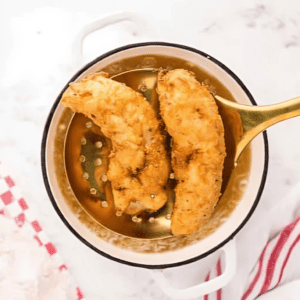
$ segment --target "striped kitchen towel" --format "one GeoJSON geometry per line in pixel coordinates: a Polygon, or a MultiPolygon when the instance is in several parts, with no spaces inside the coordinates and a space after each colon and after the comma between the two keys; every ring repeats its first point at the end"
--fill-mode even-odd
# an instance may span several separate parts
{"type": "MultiPolygon", "coordinates": [[[[229,284],[222,289],[208,295],[203,296],[203,300],[242,300],[265,299],[296,300],[300,299],[300,182],[284,199],[267,214],[262,212],[260,224],[254,222],[237,237],[238,267],[238,273],[229,284]],[[261,244],[260,253],[256,250],[261,244]],[[256,259],[252,258],[256,255],[256,259]]],[[[207,281],[222,274],[223,260],[220,258],[205,279],[207,281]]]]}
{"type": "Polygon", "coordinates": [[[0,162],[0,263],[1,267],[0,274],[0,299],[50,299],[83,300],[84,297],[80,289],[75,283],[65,263],[57,252],[57,248],[48,238],[43,229],[42,225],[33,213],[28,203],[24,198],[10,175],[0,162]]]}
{"type": "Polygon", "coordinates": [[[265,246],[254,269],[249,276],[249,284],[242,297],[241,300],[248,300],[256,298],[279,286],[282,282],[283,276],[288,270],[287,266],[290,258],[293,252],[296,248],[299,256],[299,248],[296,247],[300,239],[300,217],[297,217],[294,221],[287,225],[281,232],[277,234],[268,241],[265,246]]]}
{"type": "MultiPolygon", "coordinates": [[[[240,300],[251,300],[259,298],[264,299],[261,296],[273,290],[274,298],[269,299],[276,299],[285,300],[300,299],[300,282],[294,276],[293,272],[289,274],[289,264],[294,263],[289,259],[294,256],[300,259],[300,217],[297,217],[295,220],[286,226],[278,233],[270,239],[267,242],[259,257],[256,265],[253,269],[248,278],[248,283],[240,300]],[[277,297],[274,289],[279,288],[282,284],[286,284],[291,281],[289,280],[297,282],[297,286],[291,285],[290,291],[286,290],[286,293],[293,293],[291,294],[285,294],[286,297],[282,298],[277,297]]],[[[207,281],[222,274],[222,268],[221,259],[219,259],[216,264],[215,268],[207,275],[205,281],[207,281]]],[[[214,293],[204,296],[202,300],[225,300],[222,288],[214,293]]],[[[282,292],[279,289],[278,292],[282,292]]]]}

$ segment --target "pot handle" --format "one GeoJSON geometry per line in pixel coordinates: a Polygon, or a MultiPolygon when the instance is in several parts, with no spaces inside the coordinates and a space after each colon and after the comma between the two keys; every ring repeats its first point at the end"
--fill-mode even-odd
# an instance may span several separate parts
{"type": "Polygon", "coordinates": [[[100,18],[93,21],[87,24],[77,33],[73,42],[73,60],[77,65],[77,67],[82,67],[83,62],[82,51],[83,42],[86,36],[87,36],[95,31],[99,30],[107,26],[118,23],[124,21],[130,21],[134,23],[135,27],[132,32],[133,35],[141,34],[146,32],[146,28],[147,28],[145,19],[141,18],[138,14],[127,11],[122,12],[114,13],[100,18]]]}
{"type": "Polygon", "coordinates": [[[163,273],[163,270],[152,270],[151,273],[153,278],[160,287],[164,292],[165,294],[174,299],[187,299],[199,297],[208,294],[217,290],[223,287],[228,284],[236,273],[237,258],[236,251],[236,246],[235,239],[233,239],[225,245],[222,249],[225,254],[225,270],[222,275],[208,281],[195,286],[184,289],[177,289],[170,285],[163,273]]]}

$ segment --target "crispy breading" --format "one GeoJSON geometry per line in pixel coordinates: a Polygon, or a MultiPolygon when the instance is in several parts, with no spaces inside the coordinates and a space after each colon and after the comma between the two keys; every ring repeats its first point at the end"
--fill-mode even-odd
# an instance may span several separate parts
{"type": "Polygon", "coordinates": [[[167,182],[170,171],[170,160],[167,155],[165,144],[166,137],[162,132],[162,126],[151,106],[141,94],[126,86],[108,78],[108,73],[98,72],[77,83],[72,83],[63,95],[61,103],[78,113],[82,113],[93,120],[96,125],[100,126],[104,135],[111,139],[113,148],[110,157],[110,161],[107,176],[111,182],[116,209],[129,214],[136,214],[143,210],[157,211],[167,202],[167,195],[164,188],[167,182]]]}
{"type": "Polygon", "coordinates": [[[200,84],[195,78],[194,74],[185,70],[178,69],[167,72],[162,70],[159,74],[157,91],[159,95],[161,115],[166,125],[167,130],[172,137],[172,164],[177,182],[175,190],[175,204],[171,219],[171,228],[174,235],[189,234],[198,230],[205,221],[209,219],[219,198],[222,181],[222,173],[225,155],[225,145],[223,124],[216,104],[207,87],[200,84]]]}

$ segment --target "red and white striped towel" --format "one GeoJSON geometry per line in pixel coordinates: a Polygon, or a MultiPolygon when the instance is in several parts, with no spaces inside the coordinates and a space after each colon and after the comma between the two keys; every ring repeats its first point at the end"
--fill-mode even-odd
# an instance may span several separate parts
{"type": "MultiPolygon", "coordinates": [[[[258,261],[248,278],[248,284],[240,300],[251,300],[269,292],[282,285],[284,275],[288,279],[292,277],[288,272],[289,270],[288,265],[293,262],[289,260],[293,255],[297,256],[300,260],[300,217],[297,217],[295,220],[286,226],[278,233],[269,240],[267,242],[259,257],[258,261]]],[[[216,264],[216,265],[206,277],[205,282],[222,274],[222,268],[221,259],[219,259],[216,264]]],[[[204,295],[203,300],[210,300],[214,299],[219,300],[225,299],[223,296],[222,289],[221,289],[209,295],[204,295]]],[[[277,298],[275,293],[275,297],[270,299],[292,300],[291,295],[286,298],[277,298]]],[[[296,297],[300,297],[300,280],[298,286],[296,297]]],[[[293,294],[295,290],[293,285],[293,294]]]]}
{"type": "MultiPolygon", "coordinates": [[[[79,300],[84,300],[84,297],[79,287],[75,283],[70,274],[68,268],[59,255],[55,246],[48,238],[44,231],[42,226],[30,208],[30,206],[21,193],[19,189],[15,184],[12,178],[0,162],[0,218],[5,218],[9,220],[14,220],[17,229],[12,232],[19,231],[15,236],[19,238],[23,235],[30,236],[36,241],[36,247],[41,248],[35,253],[39,253],[38,251],[47,252],[47,266],[53,271],[54,275],[52,273],[52,282],[64,280],[65,278],[66,284],[60,287],[68,291],[64,291],[63,295],[67,295],[62,299],[79,300]]],[[[2,224],[9,225],[8,221],[2,220],[2,224]]],[[[0,290],[0,298],[2,299],[3,295],[1,295],[1,288],[0,290]]],[[[41,257],[45,257],[45,254],[41,253],[41,257]]],[[[28,270],[23,270],[23,272],[31,272],[28,270]]],[[[45,295],[45,298],[37,298],[40,299],[48,299],[45,295]]],[[[0,248],[0,262],[1,260],[1,250],[0,248]]],[[[22,246],[26,245],[23,240],[22,246]]],[[[24,254],[26,257],[26,252],[24,249],[24,254]]],[[[21,251],[17,252],[19,256],[21,251]]],[[[47,295],[51,294],[50,290],[47,295]]],[[[15,297],[12,299],[20,299],[15,297]]],[[[1,277],[0,279],[0,286],[1,284],[1,277]]],[[[1,227],[0,229],[0,235],[1,233],[1,227]]],[[[45,266],[45,262],[42,262],[45,266]]]]}
{"type": "MultiPolygon", "coordinates": [[[[260,299],[289,300],[300,299],[300,191],[300,182],[290,194],[271,210],[267,213],[257,212],[256,220],[260,219],[260,223],[254,222],[247,228],[237,236],[238,268],[238,272],[229,285],[213,293],[203,296],[203,300],[237,300],[235,299],[246,300],[260,299]],[[259,252],[257,248],[261,245],[259,252]]],[[[206,277],[206,281],[222,274],[223,262],[221,258],[217,261],[216,265],[206,277]]]]}
{"type": "Polygon", "coordinates": [[[274,289],[280,285],[282,281],[284,273],[288,270],[287,265],[292,254],[295,249],[299,251],[296,247],[300,239],[300,217],[297,217],[294,221],[287,225],[283,230],[268,241],[260,256],[257,264],[253,271],[250,275],[249,278],[250,283],[242,297],[241,300],[254,299],[258,296],[266,293],[269,291],[274,289]]]}

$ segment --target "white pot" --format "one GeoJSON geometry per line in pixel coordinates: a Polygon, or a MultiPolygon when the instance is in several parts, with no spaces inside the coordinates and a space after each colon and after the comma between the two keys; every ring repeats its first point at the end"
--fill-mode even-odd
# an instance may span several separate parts
{"type": "MultiPolygon", "coordinates": [[[[219,249],[225,251],[226,268],[222,275],[208,282],[183,290],[174,289],[165,279],[161,271],[152,272],[155,279],[169,296],[179,299],[200,296],[216,290],[227,284],[234,275],[236,267],[236,255],[234,237],[249,219],[256,207],[261,196],[266,178],[268,159],[268,150],[266,134],[259,135],[251,142],[251,168],[247,185],[242,198],[236,208],[225,223],[209,236],[193,244],[178,249],[155,253],[144,253],[116,246],[115,244],[99,238],[96,233],[92,231],[79,221],[77,216],[66,203],[64,196],[57,182],[56,172],[53,168],[54,162],[54,139],[57,126],[64,108],[59,102],[62,95],[68,85],[66,85],[54,104],[47,120],[42,143],[42,170],[47,191],[55,209],[65,224],[75,236],[92,249],[110,259],[133,266],[162,270],[166,268],[181,266],[204,258],[219,249]]],[[[141,54],[154,55],[167,55],[187,60],[200,67],[221,81],[228,89],[238,102],[249,105],[257,105],[250,93],[238,77],[224,65],[210,56],[198,50],[181,45],[170,44],[159,42],[150,42],[124,46],[104,54],[82,68],[69,82],[73,82],[98,70],[117,60],[141,54]]],[[[135,21],[135,16],[129,13],[121,13],[97,21],[82,31],[79,37],[78,47],[85,36],[91,32],[112,23],[127,19],[135,21]]]]}

